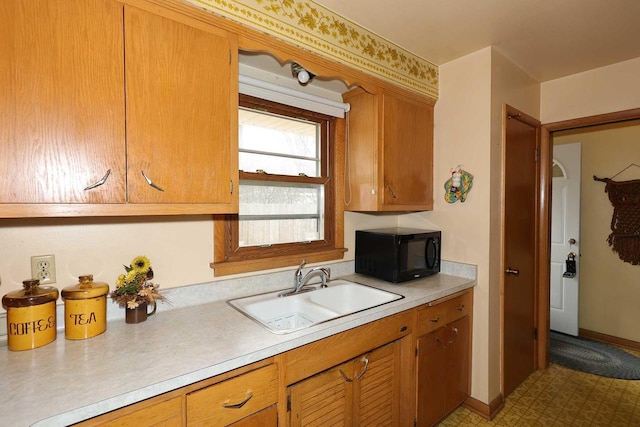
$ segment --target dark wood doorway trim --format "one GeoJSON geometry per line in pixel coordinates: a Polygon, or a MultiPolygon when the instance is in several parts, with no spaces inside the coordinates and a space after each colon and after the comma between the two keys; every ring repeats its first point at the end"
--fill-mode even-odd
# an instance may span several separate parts
{"type": "Polygon", "coordinates": [[[550,203],[552,178],[551,174],[552,160],[552,132],[625,121],[629,120],[640,119],[640,108],[550,123],[542,125],[541,132],[540,183],[540,234],[539,259],[543,260],[539,267],[538,299],[539,303],[538,316],[538,368],[544,368],[548,367],[548,348],[549,344],[548,333],[550,325],[549,321],[550,299],[550,274],[549,270],[550,256],[550,240],[551,208],[550,203]]]}

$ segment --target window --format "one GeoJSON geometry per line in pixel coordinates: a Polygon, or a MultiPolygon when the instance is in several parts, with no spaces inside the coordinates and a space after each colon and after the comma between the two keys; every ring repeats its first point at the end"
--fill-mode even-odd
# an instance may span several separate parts
{"type": "MultiPolygon", "coordinates": [[[[215,227],[216,238],[214,267],[217,275],[299,264],[304,257],[309,262],[341,258],[345,249],[336,249],[336,182],[337,178],[335,137],[337,125],[340,120],[333,117],[240,94],[239,116],[239,153],[240,203],[238,215],[225,215],[223,219],[217,219],[215,227]]],[[[340,234],[342,221],[338,221],[340,234]]]]}

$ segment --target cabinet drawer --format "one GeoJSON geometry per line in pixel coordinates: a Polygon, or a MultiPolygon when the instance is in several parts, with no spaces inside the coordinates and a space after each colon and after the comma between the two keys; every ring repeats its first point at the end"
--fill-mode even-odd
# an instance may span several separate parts
{"type": "Polygon", "coordinates": [[[276,403],[277,399],[277,379],[278,375],[276,365],[270,365],[191,393],[187,395],[187,425],[207,425],[216,426],[227,425],[250,415],[276,403]]]}
{"type": "Polygon", "coordinates": [[[470,314],[472,301],[471,296],[471,292],[467,292],[456,297],[440,302],[436,301],[427,306],[423,307],[418,310],[418,334],[419,336],[432,331],[448,323],[450,323],[466,315],[470,314]]]}

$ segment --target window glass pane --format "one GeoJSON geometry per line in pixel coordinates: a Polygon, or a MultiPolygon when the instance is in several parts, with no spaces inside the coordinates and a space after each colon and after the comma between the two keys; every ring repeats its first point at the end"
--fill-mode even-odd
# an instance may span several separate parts
{"type": "Polygon", "coordinates": [[[556,164],[554,160],[552,171],[552,177],[564,177],[564,173],[561,167],[557,164],[556,164]]]}
{"type": "Polygon", "coordinates": [[[272,174],[295,175],[303,173],[309,176],[320,176],[319,124],[299,119],[276,115],[265,112],[239,108],[239,168],[244,171],[253,172],[259,169],[272,174]]]}
{"type": "Polygon", "coordinates": [[[318,162],[314,160],[299,159],[276,157],[270,155],[257,153],[239,152],[239,158],[240,170],[247,172],[255,172],[260,169],[272,174],[289,175],[298,175],[301,173],[311,177],[315,177],[319,176],[318,171],[318,162]]]}
{"type": "Polygon", "coordinates": [[[324,239],[324,198],[323,185],[286,183],[265,183],[253,181],[241,181],[239,197],[240,197],[239,236],[240,246],[248,246],[308,241],[324,239]]]}

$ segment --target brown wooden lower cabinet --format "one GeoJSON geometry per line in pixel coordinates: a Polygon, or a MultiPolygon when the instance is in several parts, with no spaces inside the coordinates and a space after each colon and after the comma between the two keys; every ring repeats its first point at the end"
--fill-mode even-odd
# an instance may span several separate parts
{"type": "Polygon", "coordinates": [[[417,361],[417,425],[421,427],[433,425],[463,402],[469,394],[470,338],[470,323],[469,316],[465,316],[453,322],[437,329],[418,338],[417,343],[418,350],[417,361]]]}
{"type": "Polygon", "coordinates": [[[368,426],[396,426],[399,422],[400,376],[398,374],[400,367],[400,342],[396,341],[295,384],[289,387],[290,414],[289,425],[293,427],[319,425],[368,426]]]}

